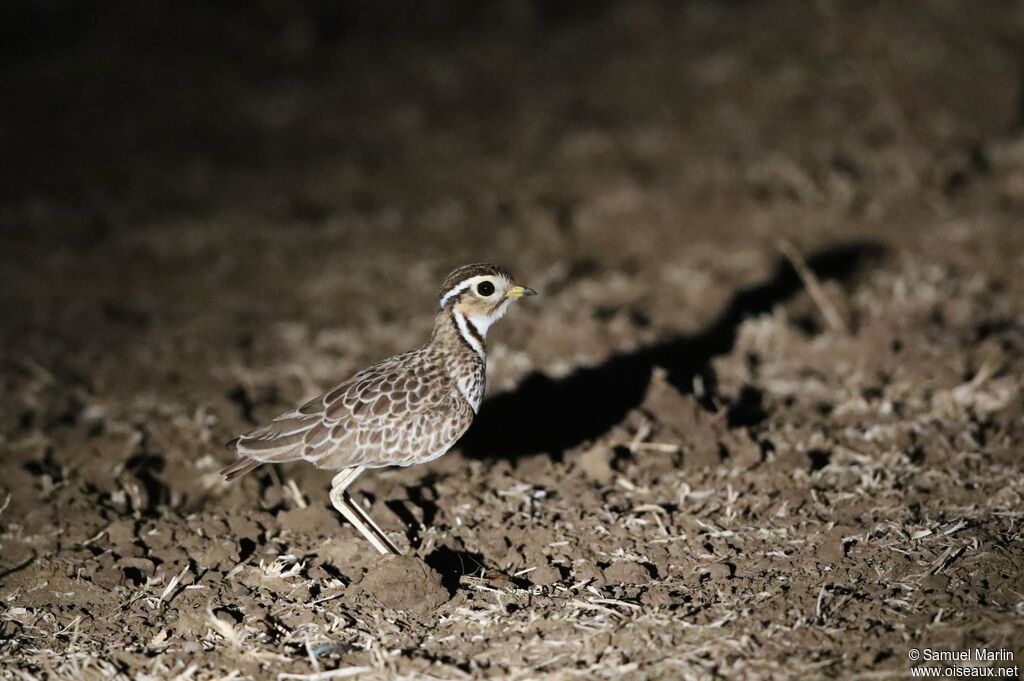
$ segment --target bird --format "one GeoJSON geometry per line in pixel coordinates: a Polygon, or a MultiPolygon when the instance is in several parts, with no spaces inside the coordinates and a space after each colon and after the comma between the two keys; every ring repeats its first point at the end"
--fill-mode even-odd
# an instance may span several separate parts
{"type": "Polygon", "coordinates": [[[266,464],[305,461],[325,470],[338,471],[331,481],[331,503],[380,554],[400,554],[399,549],[346,490],[366,469],[427,463],[447,453],[469,428],[482,403],[486,380],[486,335],[493,324],[504,316],[513,301],[537,294],[532,288],[516,285],[512,274],[503,267],[485,262],[460,266],[443,279],[430,340],[417,349],[390,357],[357,373],[344,382],[227,444],[236,454],[236,460],[220,472],[230,482],[266,464]]]}

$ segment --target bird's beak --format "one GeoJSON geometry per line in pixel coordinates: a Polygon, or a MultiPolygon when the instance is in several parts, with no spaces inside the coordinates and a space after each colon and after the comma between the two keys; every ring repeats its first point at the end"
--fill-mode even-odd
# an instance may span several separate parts
{"type": "Polygon", "coordinates": [[[513,298],[519,298],[537,295],[536,291],[530,288],[521,286],[515,286],[506,293],[506,297],[513,298]]]}

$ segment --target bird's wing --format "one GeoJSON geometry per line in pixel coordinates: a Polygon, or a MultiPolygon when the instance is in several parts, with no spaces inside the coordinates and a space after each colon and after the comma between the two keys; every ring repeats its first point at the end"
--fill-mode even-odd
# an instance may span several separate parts
{"type": "Polygon", "coordinates": [[[235,445],[240,460],[224,472],[230,477],[242,474],[263,463],[278,463],[302,459],[324,468],[340,468],[359,465],[388,465],[395,462],[393,453],[407,447],[419,435],[430,436],[426,430],[432,420],[441,421],[446,411],[459,411],[459,406],[452,403],[451,380],[441,365],[418,350],[385,360],[357,374],[347,381],[268,423],[240,437],[235,445]]]}

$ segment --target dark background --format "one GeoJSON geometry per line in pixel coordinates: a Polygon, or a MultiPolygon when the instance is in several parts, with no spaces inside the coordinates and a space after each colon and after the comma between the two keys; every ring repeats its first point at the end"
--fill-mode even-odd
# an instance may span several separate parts
{"type": "Polygon", "coordinates": [[[907,647],[1021,649],[1024,344],[1024,10],[1019,2],[788,2],[111,2],[14,0],[0,4],[0,666],[40,676],[175,674],[272,676],[339,667],[370,666],[370,677],[481,677],[800,678],[907,674],[907,647]],[[231,459],[222,443],[430,334],[439,283],[457,264],[498,261],[542,294],[521,303],[490,333],[488,398],[474,426],[452,453],[426,466],[364,474],[352,489],[394,539],[437,571],[451,598],[424,617],[386,607],[360,586],[384,568],[328,505],[327,473],[302,465],[267,468],[227,486],[216,472],[231,459]],[[518,577],[492,582],[483,568],[518,577]]]}

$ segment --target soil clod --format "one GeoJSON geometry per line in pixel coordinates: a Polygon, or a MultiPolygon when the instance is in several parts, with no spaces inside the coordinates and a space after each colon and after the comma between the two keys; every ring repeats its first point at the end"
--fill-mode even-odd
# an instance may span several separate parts
{"type": "Polygon", "coordinates": [[[388,608],[421,616],[429,615],[449,600],[449,592],[443,587],[441,576],[424,562],[416,556],[383,556],[367,573],[360,584],[363,590],[388,608]]]}

